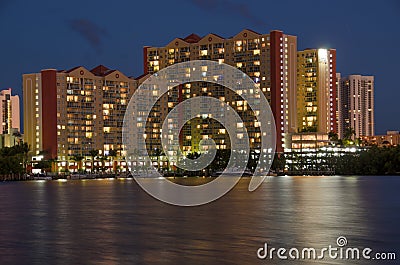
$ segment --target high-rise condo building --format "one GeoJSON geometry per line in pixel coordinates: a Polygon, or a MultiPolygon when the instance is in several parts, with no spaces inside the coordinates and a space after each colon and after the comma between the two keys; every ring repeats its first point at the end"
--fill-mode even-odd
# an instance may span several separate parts
{"type": "Polygon", "coordinates": [[[1,129],[0,134],[12,134],[13,129],[20,131],[20,114],[19,95],[12,95],[12,89],[8,87],[8,89],[0,91],[0,121],[1,129]]]}
{"type": "Polygon", "coordinates": [[[20,128],[20,110],[19,95],[12,95],[12,89],[8,87],[8,89],[0,91],[0,144],[0,148],[7,147],[11,147],[17,144],[21,141],[20,128]]]}
{"type": "MultiPolygon", "coordinates": [[[[286,136],[297,130],[296,119],[296,69],[297,37],[285,34],[280,31],[272,31],[268,34],[262,34],[249,30],[244,30],[229,39],[211,33],[202,37],[192,34],[184,38],[176,38],[163,47],[144,47],[144,74],[152,74],[170,65],[191,60],[212,60],[230,65],[239,69],[251,77],[264,94],[270,103],[274,116],[277,129],[277,143],[276,152],[284,151],[286,136]]],[[[255,148],[259,147],[261,136],[255,125],[255,121],[251,111],[241,97],[218,85],[202,82],[197,82],[190,84],[185,84],[171,91],[168,95],[161,99],[159,111],[161,119],[149,129],[152,137],[146,141],[151,149],[160,147],[160,141],[159,130],[169,110],[184,99],[199,96],[212,96],[226,102],[238,112],[244,121],[249,134],[250,147],[255,148]]],[[[221,125],[217,122],[208,120],[192,121],[183,128],[181,143],[185,151],[196,150],[200,139],[211,137],[216,143],[218,149],[229,149],[229,140],[221,125]]]]}
{"type": "Polygon", "coordinates": [[[297,124],[299,133],[308,132],[314,132],[326,134],[332,131],[337,132],[337,120],[336,116],[337,106],[336,67],[336,50],[332,49],[307,49],[298,52],[297,57],[297,124]]]}
{"type": "Polygon", "coordinates": [[[350,75],[347,77],[341,77],[340,83],[338,91],[339,97],[338,96],[339,116],[338,122],[339,126],[339,138],[344,138],[346,130],[350,129],[354,130],[355,136],[357,138],[363,136],[372,136],[375,134],[374,125],[374,76],[350,75]]]}
{"type": "Polygon", "coordinates": [[[118,156],[123,156],[122,137],[122,127],[125,110],[130,98],[137,86],[136,80],[128,77],[118,70],[112,70],[100,65],[91,70],[80,66],[67,70],[58,71],[54,69],[43,70],[39,73],[23,74],[24,134],[24,141],[30,145],[34,156],[44,151],[45,157],[53,159],[57,158],[59,170],[70,169],[69,162],[76,156],[90,157],[92,150],[98,151],[99,155],[105,156],[109,154],[110,150],[114,150],[118,156]]]}

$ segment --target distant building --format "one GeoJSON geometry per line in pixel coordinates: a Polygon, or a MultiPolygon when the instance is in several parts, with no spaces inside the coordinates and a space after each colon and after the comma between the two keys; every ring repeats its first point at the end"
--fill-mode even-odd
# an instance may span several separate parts
{"type": "MultiPolygon", "coordinates": [[[[230,65],[237,68],[247,74],[259,87],[269,102],[275,119],[277,141],[276,152],[282,152],[287,144],[285,140],[291,133],[296,131],[296,69],[297,37],[285,34],[280,31],[272,31],[268,34],[264,34],[245,29],[232,37],[226,38],[211,33],[202,37],[192,34],[184,38],[176,38],[163,47],[144,47],[144,74],[152,74],[173,64],[193,60],[211,60],[230,65]]],[[[254,125],[254,117],[241,98],[229,92],[219,85],[201,82],[181,86],[176,92],[172,91],[167,99],[160,101],[166,106],[161,108],[160,113],[161,120],[155,123],[155,127],[149,128],[151,137],[147,139],[148,149],[161,148],[160,131],[162,120],[166,116],[167,111],[184,99],[204,95],[215,97],[226,102],[243,114],[242,118],[248,131],[251,148],[257,148],[260,144],[260,133],[254,125]]],[[[229,137],[225,134],[219,133],[223,130],[219,122],[208,121],[192,121],[190,126],[183,127],[182,142],[184,151],[194,150],[198,149],[198,143],[201,138],[210,136],[216,143],[217,148],[222,149],[229,148],[229,137]]]]}
{"type": "Polygon", "coordinates": [[[12,95],[12,89],[8,87],[8,89],[0,91],[0,104],[1,102],[0,111],[0,116],[1,134],[12,134],[14,128],[15,129],[20,132],[20,114],[19,95],[12,95]]]}
{"type": "Polygon", "coordinates": [[[308,49],[298,52],[297,57],[297,118],[298,132],[312,132],[328,134],[330,132],[337,132],[337,128],[336,115],[337,107],[336,66],[336,50],[332,49],[308,49]]]}
{"type": "Polygon", "coordinates": [[[400,135],[399,131],[387,131],[387,134],[385,135],[362,136],[361,137],[362,143],[365,145],[387,146],[396,146],[400,144],[400,135]]]}
{"type": "Polygon", "coordinates": [[[23,139],[23,137],[20,133],[16,128],[13,128],[11,134],[0,134],[0,149],[6,147],[12,147],[21,143],[23,139]]]}
{"type": "MultiPolygon", "coordinates": [[[[100,65],[91,70],[80,66],[67,70],[58,71],[54,69],[43,70],[39,73],[23,74],[24,120],[24,139],[31,147],[32,155],[44,154],[46,159],[52,158],[59,161],[58,166],[59,170],[71,169],[69,162],[77,156],[83,156],[90,161],[90,150],[99,150],[99,155],[104,156],[109,154],[110,150],[116,150],[118,157],[123,157],[122,136],[122,127],[125,110],[130,98],[137,86],[136,80],[125,75],[117,70],[112,70],[100,65]]],[[[77,169],[75,164],[73,170],[77,169]]]]}
{"type": "Polygon", "coordinates": [[[19,95],[12,95],[12,89],[10,88],[5,90],[0,91],[0,129],[1,127],[0,136],[0,148],[7,147],[11,147],[17,144],[21,141],[20,126],[20,110],[19,95]]]}
{"type": "Polygon", "coordinates": [[[374,76],[351,75],[347,77],[341,77],[339,84],[338,95],[338,107],[339,111],[338,120],[339,130],[338,132],[339,138],[343,138],[347,129],[352,128],[355,132],[355,137],[357,138],[361,136],[372,136],[375,134],[374,125],[374,76]]]}

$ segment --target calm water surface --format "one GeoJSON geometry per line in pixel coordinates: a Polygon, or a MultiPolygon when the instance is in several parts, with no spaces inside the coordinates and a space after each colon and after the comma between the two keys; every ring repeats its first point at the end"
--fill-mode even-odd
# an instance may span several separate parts
{"type": "Polygon", "coordinates": [[[134,180],[94,180],[59,182],[55,181],[7,182],[0,183],[0,264],[234,264],[400,264],[400,177],[278,177],[270,179],[254,192],[247,192],[248,179],[244,179],[228,194],[215,202],[197,207],[178,207],[165,204],[154,199],[141,190],[134,180]],[[327,258],[323,260],[259,260],[255,252],[266,242],[272,247],[313,247],[318,249],[331,245],[336,246],[337,236],[346,236],[349,247],[369,247],[382,252],[397,252],[397,261],[335,260],[327,258]]]}

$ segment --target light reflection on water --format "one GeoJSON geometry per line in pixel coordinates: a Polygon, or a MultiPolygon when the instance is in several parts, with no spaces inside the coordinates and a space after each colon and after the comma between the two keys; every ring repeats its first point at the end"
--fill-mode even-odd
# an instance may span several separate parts
{"type": "Polygon", "coordinates": [[[393,262],[345,261],[341,260],[297,261],[257,260],[256,250],[266,242],[272,247],[309,247],[320,248],[336,244],[337,236],[347,236],[349,247],[370,247],[380,251],[396,251],[400,257],[400,232],[398,226],[400,222],[400,177],[278,177],[270,179],[254,192],[247,192],[249,179],[244,179],[228,194],[215,202],[202,206],[185,208],[165,204],[154,199],[141,190],[134,180],[97,180],[59,182],[55,181],[7,182],[0,183],[0,264],[290,264],[397,264],[393,262]]]}

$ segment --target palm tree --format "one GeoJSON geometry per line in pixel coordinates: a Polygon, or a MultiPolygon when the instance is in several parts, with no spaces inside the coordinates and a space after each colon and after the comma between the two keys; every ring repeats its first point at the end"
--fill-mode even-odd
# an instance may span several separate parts
{"type": "Polygon", "coordinates": [[[343,143],[345,146],[348,145],[352,145],[353,143],[353,136],[355,136],[355,130],[353,128],[349,127],[345,129],[344,134],[343,143]]]}
{"type": "Polygon", "coordinates": [[[77,162],[78,166],[78,171],[82,171],[82,161],[84,158],[84,156],[82,155],[74,155],[73,157],[72,155],[72,160],[76,162],[77,162]]]}
{"type": "Polygon", "coordinates": [[[156,157],[157,161],[157,169],[160,170],[160,157],[164,155],[164,154],[163,150],[156,148],[155,148],[153,152],[153,157],[156,157]]]}
{"type": "Polygon", "coordinates": [[[100,169],[101,172],[104,173],[104,168],[105,170],[104,163],[106,161],[108,161],[108,157],[106,156],[98,156],[99,161],[101,162],[100,169]]]}
{"type": "Polygon", "coordinates": [[[114,161],[116,157],[117,159],[117,151],[113,149],[111,151],[110,149],[108,156],[111,158],[112,170],[114,172],[116,171],[116,167],[114,167],[114,161]]]}
{"type": "Polygon", "coordinates": [[[332,131],[328,133],[328,137],[330,141],[335,142],[336,142],[340,139],[338,139],[338,134],[332,131]]]}
{"type": "Polygon", "coordinates": [[[354,135],[356,134],[355,130],[353,128],[349,127],[345,129],[344,135],[344,139],[347,140],[352,140],[353,136],[354,135]]]}
{"type": "Polygon", "coordinates": [[[89,151],[89,156],[90,154],[92,161],[91,170],[93,173],[94,169],[94,161],[96,157],[97,155],[98,157],[99,152],[100,151],[96,150],[93,149],[89,151]]]}
{"type": "Polygon", "coordinates": [[[27,144],[29,143],[21,143],[16,147],[18,148],[18,152],[22,154],[22,164],[25,172],[26,172],[28,161],[28,154],[30,151],[30,145],[27,144]]]}
{"type": "Polygon", "coordinates": [[[128,153],[126,159],[127,157],[127,161],[129,161],[131,163],[131,166],[129,168],[129,164],[127,170],[130,171],[138,171],[139,169],[139,160],[140,152],[139,150],[135,148],[133,151],[133,152],[128,153]],[[133,163],[135,164],[133,165],[132,165],[133,163]]]}
{"type": "Polygon", "coordinates": [[[274,159],[272,165],[271,164],[271,169],[275,170],[277,172],[283,172],[285,168],[286,160],[285,155],[282,153],[275,153],[274,159]]]}

